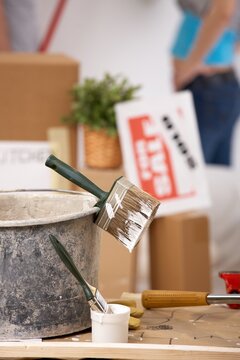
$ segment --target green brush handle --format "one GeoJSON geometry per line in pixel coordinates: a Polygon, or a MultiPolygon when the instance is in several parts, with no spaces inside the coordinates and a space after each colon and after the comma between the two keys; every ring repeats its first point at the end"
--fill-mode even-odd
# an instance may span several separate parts
{"type": "Polygon", "coordinates": [[[60,258],[68,269],[72,274],[78,281],[82,287],[83,290],[86,297],[87,301],[91,300],[93,297],[93,295],[90,288],[76,267],[70,255],[65,248],[60,242],[54,235],[50,234],[49,238],[55,250],[60,258]]]}
{"type": "Polygon", "coordinates": [[[67,179],[99,198],[101,204],[107,199],[108,193],[102,190],[96,185],[86,177],[75,169],[65,163],[53,155],[50,155],[44,164],[48,167],[52,169],[67,179]]]}

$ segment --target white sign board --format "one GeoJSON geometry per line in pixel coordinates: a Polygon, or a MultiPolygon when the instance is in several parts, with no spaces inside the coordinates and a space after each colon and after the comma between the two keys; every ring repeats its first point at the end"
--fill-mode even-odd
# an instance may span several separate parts
{"type": "Polygon", "coordinates": [[[210,205],[208,189],[205,174],[205,170],[198,131],[193,103],[190,92],[186,91],[153,100],[136,100],[116,105],[116,112],[126,177],[136,185],[157,198],[162,202],[157,215],[167,215],[185,211],[204,208],[210,205]]]}
{"type": "Polygon", "coordinates": [[[49,143],[44,141],[0,141],[0,190],[30,189],[42,189],[51,188],[51,176],[50,169],[45,166],[45,161],[51,152],[49,143]]]}

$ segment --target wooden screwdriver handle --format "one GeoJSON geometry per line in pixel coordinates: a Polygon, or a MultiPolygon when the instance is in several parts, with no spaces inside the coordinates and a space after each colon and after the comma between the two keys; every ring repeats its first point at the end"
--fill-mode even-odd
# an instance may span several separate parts
{"type": "Polygon", "coordinates": [[[208,293],[206,292],[182,291],[157,290],[146,290],[142,292],[142,305],[146,308],[155,308],[170,307],[191,306],[195,306],[208,305],[207,301],[207,297],[208,293]]]}

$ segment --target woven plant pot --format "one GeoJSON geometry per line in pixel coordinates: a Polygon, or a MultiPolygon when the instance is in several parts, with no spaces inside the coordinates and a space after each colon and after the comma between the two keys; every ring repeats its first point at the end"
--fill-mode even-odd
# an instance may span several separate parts
{"type": "Polygon", "coordinates": [[[84,125],[84,131],[85,153],[85,160],[86,166],[93,168],[106,169],[112,169],[120,167],[122,163],[122,158],[120,145],[118,136],[109,136],[105,130],[94,130],[84,125]]]}

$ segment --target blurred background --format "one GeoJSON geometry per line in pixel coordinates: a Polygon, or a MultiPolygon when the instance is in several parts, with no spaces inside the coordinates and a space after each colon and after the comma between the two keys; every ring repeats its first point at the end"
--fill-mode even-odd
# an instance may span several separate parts
{"type": "MultiPolygon", "coordinates": [[[[0,2],[5,11],[5,21],[10,23],[9,43],[3,48],[2,52],[32,52],[52,54],[64,54],[71,58],[79,64],[78,83],[89,77],[100,79],[104,73],[123,74],[134,84],[140,84],[141,88],[139,92],[140,96],[146,98],[156,98],[160,96],[173,93],[173,75],[170,50],[181,16],[180,11],[175,0],[67,0],[30,0],[26,1],[8,0],[0,2]],[[24,15],[28,20],[24,22],[24,15]]],[[[224,284],[218,277],[218,272],[225,270],[240,270],[239,250],[240,218],[239,202],[240,196],[240,128],[238,124],[234,133],[232,159],[231,167],[217,166],[206,166],[206,173],[211,196],[212,204],[211,208],[201,212],[200,219],[200,229],[209,227],[209,233],[204,235],[208,242],[209,257],[204,264],[204,257],[196,271],[200,277],[207,272],[209,279],[193,289],[220,292],[224,291],[224,284]],[[202,218],[208,220],[207,226],[202,218]]],[[[148,239],[145,239],[138,251],[137,259],[131,260],[124,253],[114,276],[119,277],[120,281],[118,289],[108,291],[111,287],[109,276],[109,267],[102,271],[102,276],[106,276],[104,281],[107,288],[102,284],[103,292],[110,296],[125,290],[141,290],[151,286],[149,271],[151,267],[148,256],[149,248],[148,239]],[[124,261],[127,264],[125,268],[126,272],[122,275],[124,261]],[[131,271],[131,285],[129,281],[131,271]]],[[[169,285],[189,290],[193,287],[194,278],[189,282],[178,283],[174,281],[179,273],[175,268],[171,268],[173,275],[169,275],[172,280],[169,285]]],[[[164,227],[166,242],[173,236],[167,231],[173,220],[179,224],[179,218],[170,218],[170,225],[161,222],[169,220],[163,219],[153,231],[155,237],[164,227]]],[[[103,172],[93,174],[90,170],[90,175],[100,181],[103,177],[103,172]]],[[[177,245],[173,242],[171,246],[172,262],[177,245]]],[[[185,233],[180,230],[180,234],[176,241],[184,241],[185,233]]],[[[192,227],[190,238],[194,237],[200,232],[192,227]]],[[[236,57],[235,66],[239,74],[240,60],[236,57]]],[[[114,172],[111,176],[107,173],[106,177],[117,177],[118,172],[114,172]]],[[[150,270],[156,274],[157,264],[155,259],[155,268],[150,270]]],[[[191,265],[184,276],[191,274],[191,265]]],[[[117,251],[111,248],[110,252],[117,251]]],[[[196,217],[191,214],[190,218],[196,217]]],[[[182,265],[185,260],[183,256],[182,265]]],[[[155,287],[160,283],[156,282],[155,287]]],[[[4,121],[1,116],[0,121],[4,121]]]]}
{"type": "MultiPolygon", "coordinates": [[[[171,80],[170,48],[180,15],[175,1],[157,0],[142,0],[122,1],[112,0],[98,2],[93,0],[87,1],[70,0],[66,2],[55,33],[48,48],[48,52],[63,52],[79,60],[81,65],[80,77],[102,77],[103,73],[107,71],[114,73],[122,73],[127,75],[133,83],[142,84],[142,95],[156,96],[160,92],[172,91],[171,80]]],[[[38,15],[39,31],[42,37],[45,32],[57,2],[53,1],[35,1],[38,15]]]]}

